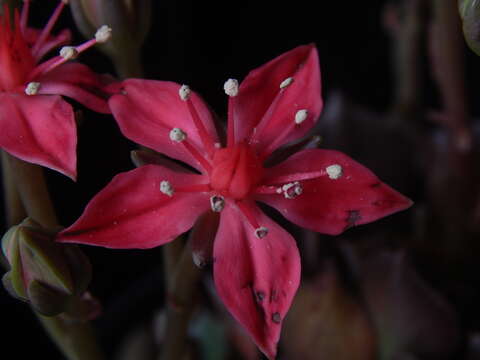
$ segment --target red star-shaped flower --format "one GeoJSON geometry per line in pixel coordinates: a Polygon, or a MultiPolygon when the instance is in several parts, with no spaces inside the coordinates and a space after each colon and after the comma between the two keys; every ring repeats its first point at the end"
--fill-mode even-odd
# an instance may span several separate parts
{"type": "Polygon", "coordinates": [[[27,21],[29,10],[29,0],[25,0],[21,15],[15,10],[13,24],[10,19],[8,7],[4,6],[4,14],[0,19],[0,147],[18,158],[56,170],[72,178],[76,178],[76,129],[73,111],[70,105],[62,99],[60,95],[68,96],[96,112],[110,113],[106,100],[100,94],[100,90],[104,85],[99,77],[84,65],[77,63],[65,63],[96,43],[105,41],[109,36],[110,29],[103,27],[98,31],[95,38],[79,46],[64,46],[59,55],[40,64],[42,57],[53,49],[69,41],[71,33],[66,29],[55,36],[51,36],[51,31],[65,4],[64,0],[60,2],[47,24],[41,31],[27,27],[27,21]]]}
{"type": "Polygon", "coordinates": [[[351,226],[366,223],[409,207],[411,201],[383,183],[370,171],[340,152],[314,149],[300,151],[279,165],[265,169],[264,162],[275,149],[304,135],[314,124],[322,109],[318,55],[313,44],[299,47],[280,56],[250,73],[240,86],[232,78],[224,84],[229,98],[227,140],[224,148],[220,143],[209,111],[202,99],[187,87],[170,82],[131,79],[123,82],[121,92],[110,99],[109,103],[123,133],[129,138],[168,156],[182,161],[197,169],[199,173],[180,172],[161,165],[146,165],[119,175],[91,201],[78,221],[58,235],[60,241],[98,245],[113,248],[150,248],[167,243],[191,228],[197,218],[206,211],[220,212],[220,221],[213,249],[215,284],[219,295],[230,312],[246,329],[263,352],[270,358],[274,358],[282,324],[300,281],[300,258],[294,239],[281,227],[264,214],[255,201],[261,201],[275,208],[291,221],[306,228],[326,234],[338,234],[351,226]]]}

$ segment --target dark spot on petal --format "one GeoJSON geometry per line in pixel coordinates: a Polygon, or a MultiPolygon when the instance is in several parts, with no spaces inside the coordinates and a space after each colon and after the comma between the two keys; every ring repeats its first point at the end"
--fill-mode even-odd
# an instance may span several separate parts
{"type": "Polygon", "coordinates": [[[281,320],[281,316],[279,312],[274,312],[276,313],[273,313],[271,318],[274,323],[278,324],[280,323],[282,319],[281,320]]]}
{"type": "Polygon", "coordinates": [[[382,184],[379,182],[377,182],[369,186],[372,188],[377,188],[381,186],[382,184]]]}
{"type": "Polygon", "coordinates": [[[265,293],[262,291],[258,291],[254,294],[256,295],[256,299],[258,302],[262,302],[263,301],[265,297],[265,293]]]}
{"type": "Polygon", "coordinates": [[[349,210],[348,213],[346,220],[347,226],[346,224],[346,229],[350,228],[356,225],[362,218],[359,210],[349,210]]]}

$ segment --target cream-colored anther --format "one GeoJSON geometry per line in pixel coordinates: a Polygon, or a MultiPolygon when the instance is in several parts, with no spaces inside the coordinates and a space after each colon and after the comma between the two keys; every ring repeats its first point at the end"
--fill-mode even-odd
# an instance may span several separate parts
{"type": "Polygon", "coordinates": [[[331,165],[326,168],[326,171],[330,179],[331,179],[335,180],[340,178],[343,174],[343,169],[341,165],[335,164],[333,165],[331,165]]]}
{"type": "Polygon", "coordinates": [[[302,194],[303,190],[303,188],[301,184],[297,181],[295,182],[289,183],[282,186],[282,190],[285,198],[288,199],[293,199],[302,194]]]}
{"type": "Polygon", "coordinates": [[[260,239],[263,238],[268,235],[269,230],[267,229],[269,228],[263,227],[263,226],[256,229],[255,230],[255,236],[260,239]]]}
{"type": "Polygon", "coordinates": [[[293,77],[289,77],[282,81],[280,85],[280,89],[286,88],[288,86],[294,81],[293,77]]]}
{"type": "Polygon", "coordinates": [[[178,128],[174,128],[170,131],[169,136],[171,140],[176,142],[180,142],[184,141],[187,137],[187,135],[182,129],[178,128]]]}
{"type": "Polygon", "coordinates": [[[78,56],[78,52],[79,53],[75,47],[71,46],[63,46],[58,54],[66,60],[70,60],[74,59],[78,56]]]}
{"type": "Polygon", "coordinates": [[[160,191],[164,194],[170,197],[172,197],[174,193],[174,189],[172,185],[169,181],[165,180],[162,180],[160,184],[160,191]]]}
{"type": "Polygon", "coordinates": [[[112,30],[109,26],[105,25],[104,25],[100,27],[95,34],[95,38],[98,43],[104,43],[109,40],[112,34],[112,30]]]}
{"type": "Polygon", "coordinates": [[[182,100],[185,101],[189,99],[191,94],[191,91],[188,85],[182,85],[179,90],[179,95],[182,100]]]}
{"type": "Polygon", "coordinates": [[[307,119],[308,115],[308,110],[304,109],[300,109],[302,110],[298,110],[295,115],[295,123],[298,125],[302,123],[307,119]]]}
{"type": "Polygon", "coordinates": [[[212,211],[216,212],[220,212],[224,209],[225,205],[225,200],[223,196],[217,195],[215,195],[210,198],[210,202],[212,211]]]}
{"type": "Polygon", "coordinates": [[[227,95],[233,97],[237,96],[239,91],[239,84],[237,80],[235,79],[228,79],[224,84],[224,90],[227,95]]]}
{"type": "Polygon", "coordinates": [[[28,83],[25,89],[25,93],[28,95],[36,95],[38,92],[40,88],[41,84],[38,82],[32,82],[28,83]]]}

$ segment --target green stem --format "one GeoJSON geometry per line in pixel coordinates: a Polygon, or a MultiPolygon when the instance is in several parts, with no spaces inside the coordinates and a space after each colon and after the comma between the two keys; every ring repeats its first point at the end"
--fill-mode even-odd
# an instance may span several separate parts
{"type": "Polygon", "coordinates": [[[26,212],[19,195],[13,174],[9,162],[9,155],[1,149],[1,159],[3,182],[4,197],[4,201],[6,217],[6,227],[9,228],[21,222],[26,216],[26,212]]]}
{"type": "MultiPolygon", "coordinates": [[[[187,337],[188,324],[192,314],[196,298],[195,296],[201,272],[194,264],[192,258],[190,245],[187,244],[184,248],[182,253],[179,259],[174,273],[166,273],[170,275],[168,280],[169,288],[167,299],[167,322],[162,353],[160,359],[165,360],[180,360],[185,356],[187,345],[186,341],[187,337]]],[[[169,261],[168,257],[172,255],[174,251],[166,250],[165,255],[169,261]]],[[[181,239],[177,239],[174,243],[179,241],[181,239]]]]}
{"type": "Polygon", "coordinates": [[[31,164],[14,157],[8,154],[6,154],[11,172],[24,207],[29,217],[30,217],[46,228],[53,228],[58,226],[58,222],[53,205],[46,184],[42,168],[37,165],[31,164]]]}

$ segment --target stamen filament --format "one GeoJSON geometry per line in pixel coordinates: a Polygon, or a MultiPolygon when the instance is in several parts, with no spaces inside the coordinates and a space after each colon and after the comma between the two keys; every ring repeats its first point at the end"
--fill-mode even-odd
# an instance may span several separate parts
{"type": "Polygon", "coordinates": [[[185,148],[200,164],[209,174],[212,170],[212,166],[200,153],[189,141],[189,140],[186,139],[180,143],[183,144],[185,148]]]}
{"type": "MultiPolygon", "coordinates": [[[[29,79],[33,79],[40,75],[42,75],[52,70],[58,66],[70,60],[69,59],[61,56],[56,56],[42,63],[34,69],[30,75],[29,74],[29,79]]],[[[73,47],[78,54],[82,52],[95,45],[98,42],[94,39],[92,39],[78,46],[73,47]]]]}
{"type": "Polygon", "coordinates": [[[228,112],[227,117],[228,115],[227,128],[227,147],[234,146],[235,142],[235,131],[234,126],[235,128],[234,113],[234,109],[236,101],[234,96],[230,96],[228,102],[228,112]]]}
{"type": "Polygon", "coordinates": [[[250,139],[250,143],[253,144],[258,143],[262,137],[264,129],[265,129],[271,119],[276,108],[278,104],[282,98],[284,93],[286,89],[280,89],[276,96],[258,124],[255,129],[255,131],[252,135],[250,139]]]}
{"type": "MultiPolygon", "coordinates": [[[[278,191],[279,187],[278,186],[264,185],[260,185],[262,186],[258,186],[254,191],[255,194],[276,194],[280,193],[278,191]]],[[[280,188],[280,192],[281,194],[281,190],[280,188]]]]}
{"type": "Polygon", "coordinates": [[[260,160],[262,161],[272,153],[288,136],[294,129],[296,124],[292,119],[292,121],[288,123],[290,124],[284,128],[279,136],[276,137],[262,152],[259,156],[260,160]]]}
{"type": "Polygon", "coordinates": [[[194,105],[190,98],[187,98],[186,102],[192,118],[195,126],[199,134],[201,140],[207,152],[207,155],[211,158],[213,158],[213,154],[215,150],[214,144],[211,137],[208,133],[196,110],[194,105]]]}
{"type": "Polygon", "coordinates": [[[260,227],[254,215],[251,210],[244,201],[237,201],[236,203],[241,212],[242,212],[254,230],[260,228],[260,227]]]}
{"type": "Polygon", "coordinates": [[[319,171],[297,173],[281,176],[276,177],[270,181],[270,183],[279,184],[289,183],[297,181],[308,180],[328,175],[326,171],[325,170],[321,170],[319,171]]]}
{"type": "MultiPolygon", "coordinates": [[[[35,57],[37,55],[40,48],[45,42],[45,41],[50,34],[52,29],[59,17],[62,11],[65,6],[65,2],[61,1],[60,2],[54,11],[47,24],[43,29],[40,35],[32,49],[32,53],[35,57]]],[[[23,19],[23,11],[22,13],[22,21],[23,19]]]]}
{"type": "Polygon", "coordinates": [[[24,2],[21,13],[20,24],[21,30],[24,35],[25,35],[25,32],[27,25],[28,18],[29,16],[30,0],[24,0],[24,2]]]}

